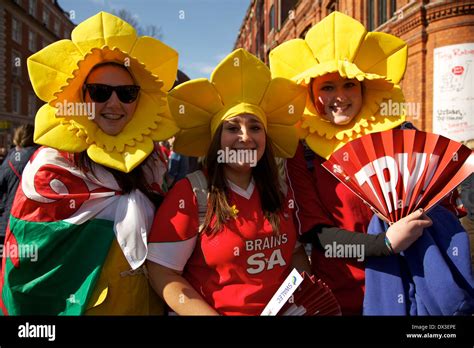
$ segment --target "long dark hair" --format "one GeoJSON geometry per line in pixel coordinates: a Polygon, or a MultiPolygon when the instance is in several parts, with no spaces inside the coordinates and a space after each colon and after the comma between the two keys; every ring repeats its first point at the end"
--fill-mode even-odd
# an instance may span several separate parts
{"type": "MultiPolygon", "coordinates": [[[[233,209],[229,206],[228,195],[228,189],[226,183],[224,172],[224,163],[218,162],[218,150],[221,149],[221,137],[223,125],[222,123],[217,130],[212,141],[204,161],[204,166],[207,170],[207,176],[209,192],[208,207],[203,230],[207,234],[214,234],[220,230],[227,220],[233,216],[233,209]],[[216,218],[215,223],[211,227],[211,221],[214,215],[216,218]]],[[[267,136],[265,150],[263,156],[252,170],[252,175],[261,198],[261,204],[264,215],[270,223],[275,234],[279,234],[280,221],[279,214],[282,210],[284,199],[280,186],[278,170],[275,160],[270,140],[267,136]]]]}
{"type": "MultiPolygon", "coordinates": [[[[129,173],[122,172],[111,168],[102,167],[112,174],[121,190],[125,194],[130,193],[132,190],[137,189],[147,196],[154,204],[156,208],[159,207],[164,197],[159,194],[154,192],[148,184],[143,171],[143,162],[129,173]]],[[[92,164],[93,163],[98,164],[92,161],[85,151],[74,155],[74,159],[75,165],[83,172],[96,178],[92,164]]]]}

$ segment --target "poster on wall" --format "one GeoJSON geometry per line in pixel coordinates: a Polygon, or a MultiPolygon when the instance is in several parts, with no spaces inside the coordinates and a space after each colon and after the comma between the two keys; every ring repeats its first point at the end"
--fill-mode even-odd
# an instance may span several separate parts
{"type": "Polygon", "coordinates": [[[474,139],[474,43],[466,43],[441,47],[434,49],[433,73],[433,132],[457,141],[466,141],[470,139],[474,139]]]}

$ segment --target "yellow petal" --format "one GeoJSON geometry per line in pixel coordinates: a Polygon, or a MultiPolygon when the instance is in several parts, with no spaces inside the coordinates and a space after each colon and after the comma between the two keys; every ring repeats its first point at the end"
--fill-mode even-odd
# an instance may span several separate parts
{"type": "Polygon", "coordinates": [[[360,45],[363,41],[366,34],[366,29],[360,22],[348,16],[336,11],[330,14],[308,31],[305,40],[312,51],[316,59],[321,63],[328,61],[339,60],[347,60],[352,62],[360,45]]]}
{"type": "Polygon", "coordinates": [[[45,104],[38,110],[35,121],[34,141],[38,144],[52,147],[62,151],[73,152],[79,152],[84,151],[87,147],[87,145],[82,137],[78,137],[75,131],[68,130],[70,124],[61,124],[61,118],[55,116],[57,109],[45,104]]]}
{"type": "Polygon", "coordinates": [[[116,47],[123,51],[129,53],[136,41],[137,37],[135,29],[129,24],[118,17],[105,12],[100,12],[79,24],[72,32],[71,36],[72,40],[84,54],[88,53],[94,48],[100,48],[107,46],[112,49],[116,47]]]}
{"type": "Polygon", "coordinates": [[[170,119],[164,117],[160,117],[159,119],[158,126],[156,129],[151,131],[150,137],[155,141],[162,141],[170,138],[176,134],[179,130],[174,120],[170,120],[170,119]]]}
{"type": "Polygon", "coordinates": [[[267,116],[267,123],[271,124],[294,125],[299,119],[303,113],[307,96],[307,88],[296,84],[286,79],[280,78],[276,78],[271,81],[268,87],[261,105],[267,116]]]}
{"type": "Polygon", "coordinates": [[[318,64],[318,62],[315,58],[312,52],[304,40],[300,39],[294,39],[285,42],[272,50],[269,55],[270,69],[273,78],[278,77],[282,77],[292,79],[296,76],[318,64]]]}
{"type": "Polygon", "coordinates": [[[176,122],[179,127],[189,129],[202,126],[209,123],[213,115],[217,113],[223,106],[220,100],[219,95],[213,84],[206,79],[196,79],[182,84],[173,89],[168,95],[168,101],[170,110],[176,122]]]}
{"type": "Polygon", "coordinates": [[[150,37],[140,37],[130,53],[130,56],[139,57],[141,62],[145,64],[148,70],[149,70],[161,80],[164,82],[164,90],[167,91],[171,89],[175,81],[178,67],[178,54],[175,50],[161,42],[150,37]],[[160,51],[159,55],[155,54],[160,51]]]}
{"type": "Polygon", "coordinates": [[[58,92],[61,88],[67,84],[67,79],[73,77],[72,73],[77,67],[77,62],[82,59],[82,54],[70,40],[61,40],[46,47],[29,57],[27,61],[28,71],[33,88],[38,97],[44,101],[48,102],[54,98],[54,93],[58,92]]]}
{"type": "Polygon", "coordinates": [[[215,86],[221,97],[223,104],[230,106],[242,102],[258,105],[262,99],[266,88],[271,79],[270,72],[266,66],[254,56],[243,49],[238,49],[227,56],[216,68],[211,76],[211,81],[215,86]]]}
{"type": "Polygon", "coordinates": [[[378,32],[369,32],[360,48],[354,63],[363,71],[387,77],[394,83],[398,84],[405,72],[407,60],[407,44],[402,40],[392,35],[378,32]]]}
{"type": "Polygon", "coordinates": [[[275,157],[290,158],[294,156],[299,141],[298,135],[294,126],[287,126],[275,124],[269,124],[267,132],[273,147],[275,157]]]}
{"type": "Polygon", "coordinates": [[[206,155],[209,147],[211,143],[211,134],[209,124],[200,127],[189,129],[183,129],[175,135],[175,140],[173,146],[176,151],[177,152],[186,156],[200,157],[206,155]]]}

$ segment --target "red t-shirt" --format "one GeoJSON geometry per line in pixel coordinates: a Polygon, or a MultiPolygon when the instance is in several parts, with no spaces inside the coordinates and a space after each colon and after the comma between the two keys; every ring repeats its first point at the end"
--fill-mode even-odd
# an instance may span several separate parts
{"type": "MultiPolygon", "coordinates": [[[[348,230],[366,233],[371,218],[373,213],[362,201],[323,167],[325,159],[315,154],[315,158],[312,162],[314,169],[310,172],[304,157],[304,148],[300,142],[294,158],[287,160],[287,166],[290,185],[293,189],[297,205],[296,213],[300,227],[299,234],[305,233],[315,226],[320,225],[333,226],[348,230]]],[[[362,313],[365,279],[364,264],[354,259],[338,258],[326,258],[324,252],[313,248],[312,257],[312,270],[314,274],[322,279],[333,291],[341,306],[344,315],[358,315],[362,313]]]]}
{"type": "Polygon", "coordinates": [[[202,296],[207,303],[223,315],[259,315],[291,270],[291,262],[297,236],[293,218],[293,204],[290,200],[292,196],[288,194],[285,210],[281,215],[280,231],[279,235],[274,234],[270,224],[263,214],[258,190],[252,182],[247,191],[230,184],[229,196],[230,206],[235,205],[238,211],[236,218],[231,220],[214,236],[209,236],[203,232],[198,235],[198,209],[197,202],[190,183],[186,178],[178,182],[168,194],[157,212],[149,239],[148,259],[161,265],[180,271],[184,269],[183,276],[202,296]]]}
{"type": "Polygon", "coordinates": [[[162,152],[166,157],[166,160],[168,160],[170,156],[171,152],[170,149],[163,145],[159,145],[160,148],[162,152]]]}

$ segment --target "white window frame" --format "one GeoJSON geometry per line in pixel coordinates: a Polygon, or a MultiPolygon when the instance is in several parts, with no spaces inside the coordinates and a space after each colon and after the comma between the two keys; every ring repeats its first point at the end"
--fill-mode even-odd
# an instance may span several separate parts
{"type": "Polygon", "coordinates": [[[58,36],[60,35],[60,22],[56,19],[54,19],[53,28],[54,33],[58,36]]]}
{"type": "Polygon", "coordinates": [[[46,8],[44,9],[43,10],[43,14],[42,19],[43,17],[43,23],[47,26],[49,26],[50,16],[49,17],[49,12],[46,8]]]}
{"type": "Polygon", "coordinates": [[[35,16],[36,16],[37,4],[36,0],[29,0],[29,8],[28,10],[30,15],[35,16]]]}
{"type": "Polygon", "coordinates": [[[36,33],[32,31],[29,31],[28,36],[28,47],[31,52],[36,52],[36,42],[35,37],[36,33]]]}
{"type": "Polygon", "coordinates": [[[21,28],[21,22],[13,17],[12,18],[12,39],[16,42],[20,44],[22,43],[21,40],[22,33],[21,28]]]}

